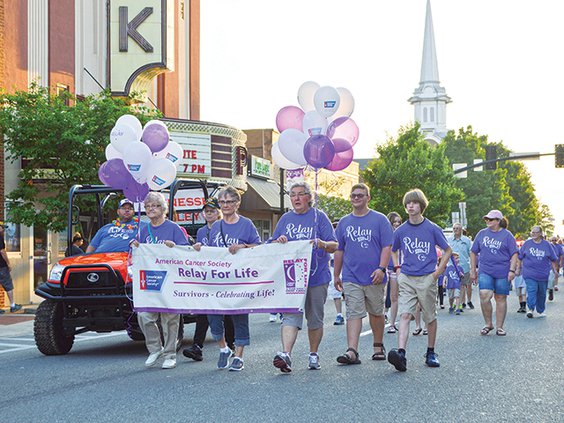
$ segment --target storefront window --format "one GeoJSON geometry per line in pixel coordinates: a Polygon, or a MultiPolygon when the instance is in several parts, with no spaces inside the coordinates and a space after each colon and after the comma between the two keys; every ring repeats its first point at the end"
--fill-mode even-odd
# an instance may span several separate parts
{"type": "Polygon", "coordinates": [[[253,222],[263,242],[269,239],[271,235],[271,222],[267,220],[254,220],[253,222]]]}
{"type": "Polygon", "coordinates": [[[7,252],[21,252],[21,235],[20,224],[9,223],[6,223],[7,227],[5,229],[5,243],[7,252]]]}

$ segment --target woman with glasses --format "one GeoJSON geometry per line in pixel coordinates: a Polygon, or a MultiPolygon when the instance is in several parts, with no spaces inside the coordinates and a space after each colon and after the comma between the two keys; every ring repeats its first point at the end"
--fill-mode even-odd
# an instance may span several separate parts
{"type": "MultiPolygon", "coordinates": [[[[161,356],[164,357],[162,369],[171,369],[176,367],[176,348],[181,315],[174,313],[138,312],[138,319],[141,329],[145,337],[146,346],[150,354],[145,363],[147,367],[153,366],[161,356]],[[161,341],[161,332],[157,323],[160,318],[164,347],[161,341]]],[[[167,204],[162,193],[150,192],[144,200],[145,213],[150,220],[149,224],[142,226],[139,236],[140,241],[134,240],[131,244],[136,247],[141,243],[158,244],[163,244],[171,248],[177,245],[189,245],[188,239],[178,224],[166,219],[167,209],[167,204]]]]}
{"type": "MultiPolygon", "coordinates": [[[[386,298],[386,307],[389,311],[389,325],[387,333],[392,334],[397,333],[398,329],[396,325],[396,321],[398,308],[398,302],[399,288],[397,280],[396,268],[394,266],[393,261],[390,257],[390,262],[388,266],[388,278],[389,282],[387,287],[386,298]]],[[[402,224],[402,219],[398,212],[390,212],[387,217],[394,231],[402,224]]],[[[400,263],[401,265],[401,258],[400,263]]]]}
{"type": "Polygon", "coordinates": [[[496,335],[505,337],[504,323],[507,311],[507,298],[509,294],[510,284],[515,277],[517,268],[518,252],[516,241],[512,233],[507,230],[508,221],[499,210],[492,210],[483,217],[487,227],[477,234],[472,246],[470,256],[470,277],[474,284],[478,282],[482,313],[486,324],[481,330],[481,335],[486,335],[494,329],[492,317],[493,313],[492,298],[496,301],[496,335]]]}
{"type": "Polygon", "coordinates": [[[311,207],[312,195],[310,186],[304,182],[296,182],[290,188],[289,193],[293,210],[287,212],[279,219],[270,242],[283,243],[300,240],[311,240],[314,246],[312,254],[311,268],[303,313],[285,313],[281,326],[282,350],[276,354],[273,360],[273,365],[285,374],[292,371],[291,353],[299,331],[303,325],[303,317],[304,313],[307,321],[309,344],[308,369],[315,370],[320,369],[318,350],[323,334],[324,305],[328,294],[328,285],[332,278],[329,266],[330,254],[335,252],[337,248],[337,241],[333,227],[327,215],[321,211],[311,207]]]}
{"type": "Polygon", "coordinates": [[[548,282],[551,269],[554,271],[555,279],[558,278],[558,270],[557,263],[558,259],[553,248],[549,242],[543,239],[541,226],[533,226],[530,232],[531,238],[524,242],[519,252],[518,258],[517,271],[521,268],[521,272],[525,281],[527,292],[527,317],[532,318],[536,308],[539,317],[546,317],[545,311],[546,297],[548,282]]]}
{"type": "MultiPolygon", "coordinates": [[[[213,223],[209,236],[208,245],[214,247],[225,247],[232,254],[236,254],[240,249],[253,247],[260,244],[260,238],[257,230],[251,220],[238,214],[241,198],[239,192],[231,186],[227,186],[218,193],[218,203],[224,218],[213,223]]],[[[229,361],[232,353],[225,340],[224,316],[220,314],[207,315],[213,338],[221,348],[217,365],[218,369],[224,369],[229,367],[229,371],[240,371],[244,369],[243,352],[245,346],[250,344],[249,325],[249,314],[235,314],[231,316],[234,324],[235,342],[235,355],[230,366],[229,361]]],[[[197,243],[193,246],[198,252],[203,244],[197,243]]]]}

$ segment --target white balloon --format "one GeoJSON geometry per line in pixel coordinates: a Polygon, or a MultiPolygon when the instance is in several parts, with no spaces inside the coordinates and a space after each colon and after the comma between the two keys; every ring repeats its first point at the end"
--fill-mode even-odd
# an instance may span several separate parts
{"type": "Polygon", "coordinates": [[[168,129],[166,125],[162,121],[158,120],[150,120],[144,125],[143,129],[147,128],[149,125],[153,124],[157,124],[162,126],[168,129]]]}
{"type": "Polygon", "coordinates": [[[163,158],[154,158],[150,163],[147,175],[147,183],[150,189],[156,191],[161,190],[169,186],[176,178],[176,167],[170,160],[163,158]]]}
{"type": "Polygon", "coordinates": [[[147,174],[152,157],[152,153],[149,147],[145,144],[141,142],[130,143],[125,149],[123,160],[126,168],[136,181],[144,184],[147,178],[147,174]]]}
{"type": "Polygon", "coordinates": [[[105,156],[107,160],[110,160],[115,158],[122,159],[123,159],[123,155],[118,151],[115,149],[111,143],[109,143],[106,147],[105,152],[105,156]]]}
{"type": "Polygon", "coordinates": [[[182,159],[184,152],[182,147],[178,143],[170,140],[166,147],[162,150],[154,154],[157,158],[165,158],[176,164],[176,162],[182,159]]]}
{"type": "Polygon", "coordinates": [[[317,111],[313,110],[308,112],[304,115],[302,123],[303,131],[308,137],[315,135],[325,135],[328,127],[328,122],[326,118],[321,116],[317,111]]]}
{"type": "Polygon", "coordinates": [[[278,143],[273,143],[271,152],[272,154],[272,159],[280,168],[285,169],[296,169],[304,167],[292,162],[285,158],[284,156],[280,151],[278,143]]]}
{"type": "Polygon", "coordinates": [[[340,97],[340,103],[339,107],[336,112],[332,115],[330,120],[332,121],[339,117],[345,116],[350,117],[354,110],[355,102],[353,97],[349,90],[343,87],[338,87],[337,91],[340,97]]]}
{"type": "Polygon", "coordinates": [[[110,140],[112,145],[118,152],[123,153],[128,144],[139,141],[134,129],[130,126],[126,124],[121,124],[114,126],[110,134],[110,140]]]}
{"type": "Polygon", "coordinates": [[[309,137],[298,129],[290,128],[283,131],[280,135],[278,143],[280,151],[286,159],[301,166],[305,166],[307,162],[304,156],[303,149],[306,141],[309,137]]]}
{"type": "Polygon", "coordinates": [[[340,105],[340,98],[339,94],[336,89],[330,86],[325,86],[319,88],[315,93],[314,97],[314,101],[315,109],[318,113],[324,117],[332,116],[336,112],[340,105]]]}
{"type": "Polygon", "coordinates": [[[319,89],[320,85],[313,81],[306,81],[299,87],[298,94],[298,101],[301,107],[304,112],[315,110],[314,100],[314,96],[315,92],[319,89]]]}
{"type": "Polygon", "coordinates": [[[134,115],[126,114],[127,115],[123,115],[117,120],[115,125],[124,124],[131,126],[134,130],[139,140],[141,139],[142,131],[143,129],[140,121],[134,115]]]}

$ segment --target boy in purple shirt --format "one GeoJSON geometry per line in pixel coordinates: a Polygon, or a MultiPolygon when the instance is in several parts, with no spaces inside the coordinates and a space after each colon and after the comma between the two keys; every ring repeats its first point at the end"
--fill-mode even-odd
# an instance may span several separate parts
{"type": "Polygon", "coordinates": [[[434,223],[423,217],[423,213],[428,205],[428,201],[424,193],[417,188],[406,193],[403,198],[403,203],[409,219],[395,231],[392,247],[393,261],[398,274],[400,326],[398,336],[398,349],[392,349],[388,355],[388,361],[399,371],[406,371],[407,360],[405,356],[410,322],[415,314],[418,302],[428,331],[428,347],[425,355],[427,367],[439,367],[440,363],[434,350],[437,330],[436,310],[437,282],[438,276],[444,272],[452,251],[441,229],[434,223]],[[444,252],[437,267],[437,247],[442,248],[444,252]],[[403,264],[399,266],[398,255],[400,251],[403,258],[403,264]]]}
{"type": "Polygon", "coordinates": [[[370,199],[369,187],[360,182],[352,187],[350,198],[354,211],[340,220],[336,230],[337,239],[339,244],[338,249],[335,253],[334,284],[336,289],[345,293],[347,319],[346,323],[348,350],[336,359],[339,364],[360,364],[358,349],[359,339],[362,328],[362,320],[368,312],[370,325],[372,330],[374,352],[371,360],[386,360],[386,352],[382,342],[385,323],[384,314],[384,306],[387,266],[390,260],[393,231],[390,223],[386,216],[367,207],[370,199]]]}
{"type": "Polygon", "coordinates": [[[505,336],[506,332],[503,327],[507,311],[507,297],[509,293],[510,282],[515,278],[518,252],[516,241],[512,233],[507,230],[507,221],[499,210],[492,210],[483,217],[487,227],[479,232],[474,240],[471,250],[470,258],[471,262],[470,275],[473,282],[479,284],[481,307],[485,325],[481,330],[481,335],[486,335],[494,329],[492,318],[493,310],[491,299],[494,298],[496,303],[496,335],[505,336]],[[476,266],[479,270],[477,275],[476,266]]]}
{"type": "Polygon", "coordinates": [[[554,274],[554,279],[558,278],[557,256],[552,245],[542,237],[542,230],[540,226],[533,226],[530,233],[531,237],[522,246],[519,252],[518,259],[517,270],[522,266],[522,274],[526,284],[527,292],[527,306],[528,308],[527,317],[532,318],[535,310],[539,313],[537,317],[546,317],[545,312],[546,295],[549,276],[552,267],[554,274]]]}

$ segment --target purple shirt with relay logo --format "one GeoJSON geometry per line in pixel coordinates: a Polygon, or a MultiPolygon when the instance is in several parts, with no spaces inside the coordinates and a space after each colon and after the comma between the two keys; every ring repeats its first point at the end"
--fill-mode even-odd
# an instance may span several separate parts
{"type": "Polygon", "coordinates": [[[420,224],[413,224],[408,221],[404,222],[394,233],[394,238],[392,247],[392,251],[400,251],[403,257],[403,261],[401,269],[401,273],[410,276],[423,276],[433,273],[436,269],[438,256],[437,255],[436,246],[446,251],[449,245],[440,227],[427,219],[425,218],[420,224]]]}
{"type": "Polygon", "coordinates": [[[188,239],[182,230],[179,225],[169,220],[165,220],[161,225],[155,227],[149,223],[141,227],[140,234],[140,243],[157,244],[161,244],[165,241],[172,241],[177,245],[189,245],[188,239]]]}
{"type": "Polygon", "coordinates": [[[548,281],[551,268],[551,261],[556,261],[558,260],[553,247],[548,241],[542,240],[537,244],[532,239],[528,239],[522,246],[519,252],[519,258],[522,262],[522,274],[524,279],[532,279],[538,281],[548,281]]]}
{"type": "MultiPolygon", "coordinates": [[[[289,211],[282,216],[277,224],[270,241],[278,239],[281,235],[285,235],[289,241],[320,239],[324,241],[336,241],[335,233],[327,215],[323,212],[314,208],[310,208],[306,213],[298,214],[293,211],[289,211]]],[[[331,279],[331,275],[329,267],[330,254],[323,249],[314,248],[312,253],[311,268],[309,282],[309,286],[318,286],[328,284],[331,279]]]]}
{"type": "Polygon", "coordinates": [[[479,232],[474,240],[471,251],[478,256],[478,267],[479,273],[483,273],[498,279],[506,279],[509,272],[511,256],[518,252],[516,241],[512,233],[506,229],[502,229],[496,232],[486,228],[479,232]]]}
{"type": "MultiPolygon", "coordinates": [[[[372,285],[372,273],[380,266],[380,258],[382,249],[391,245],[393,238],[393,231],[388,219],[383,214],[370,209],[367,214],[363,216],[347,215],[340,220],[335,233],[339,244],[338,249],[343,252],[342,281],[364,285],[372,285]]],[[[386,281],[386,271],[385,273],[384,282],[386,281]]]]}
{"type": "Polygon", "coordinates": [[[256,228],[251,220],[243,216],[239,216],[239,220],[235,223],[229,224],[221,220],[214,222],[209,234],[208,245],[214,247],[228,247],[237,244],[260,244],[260,238],[256,228]]]}

